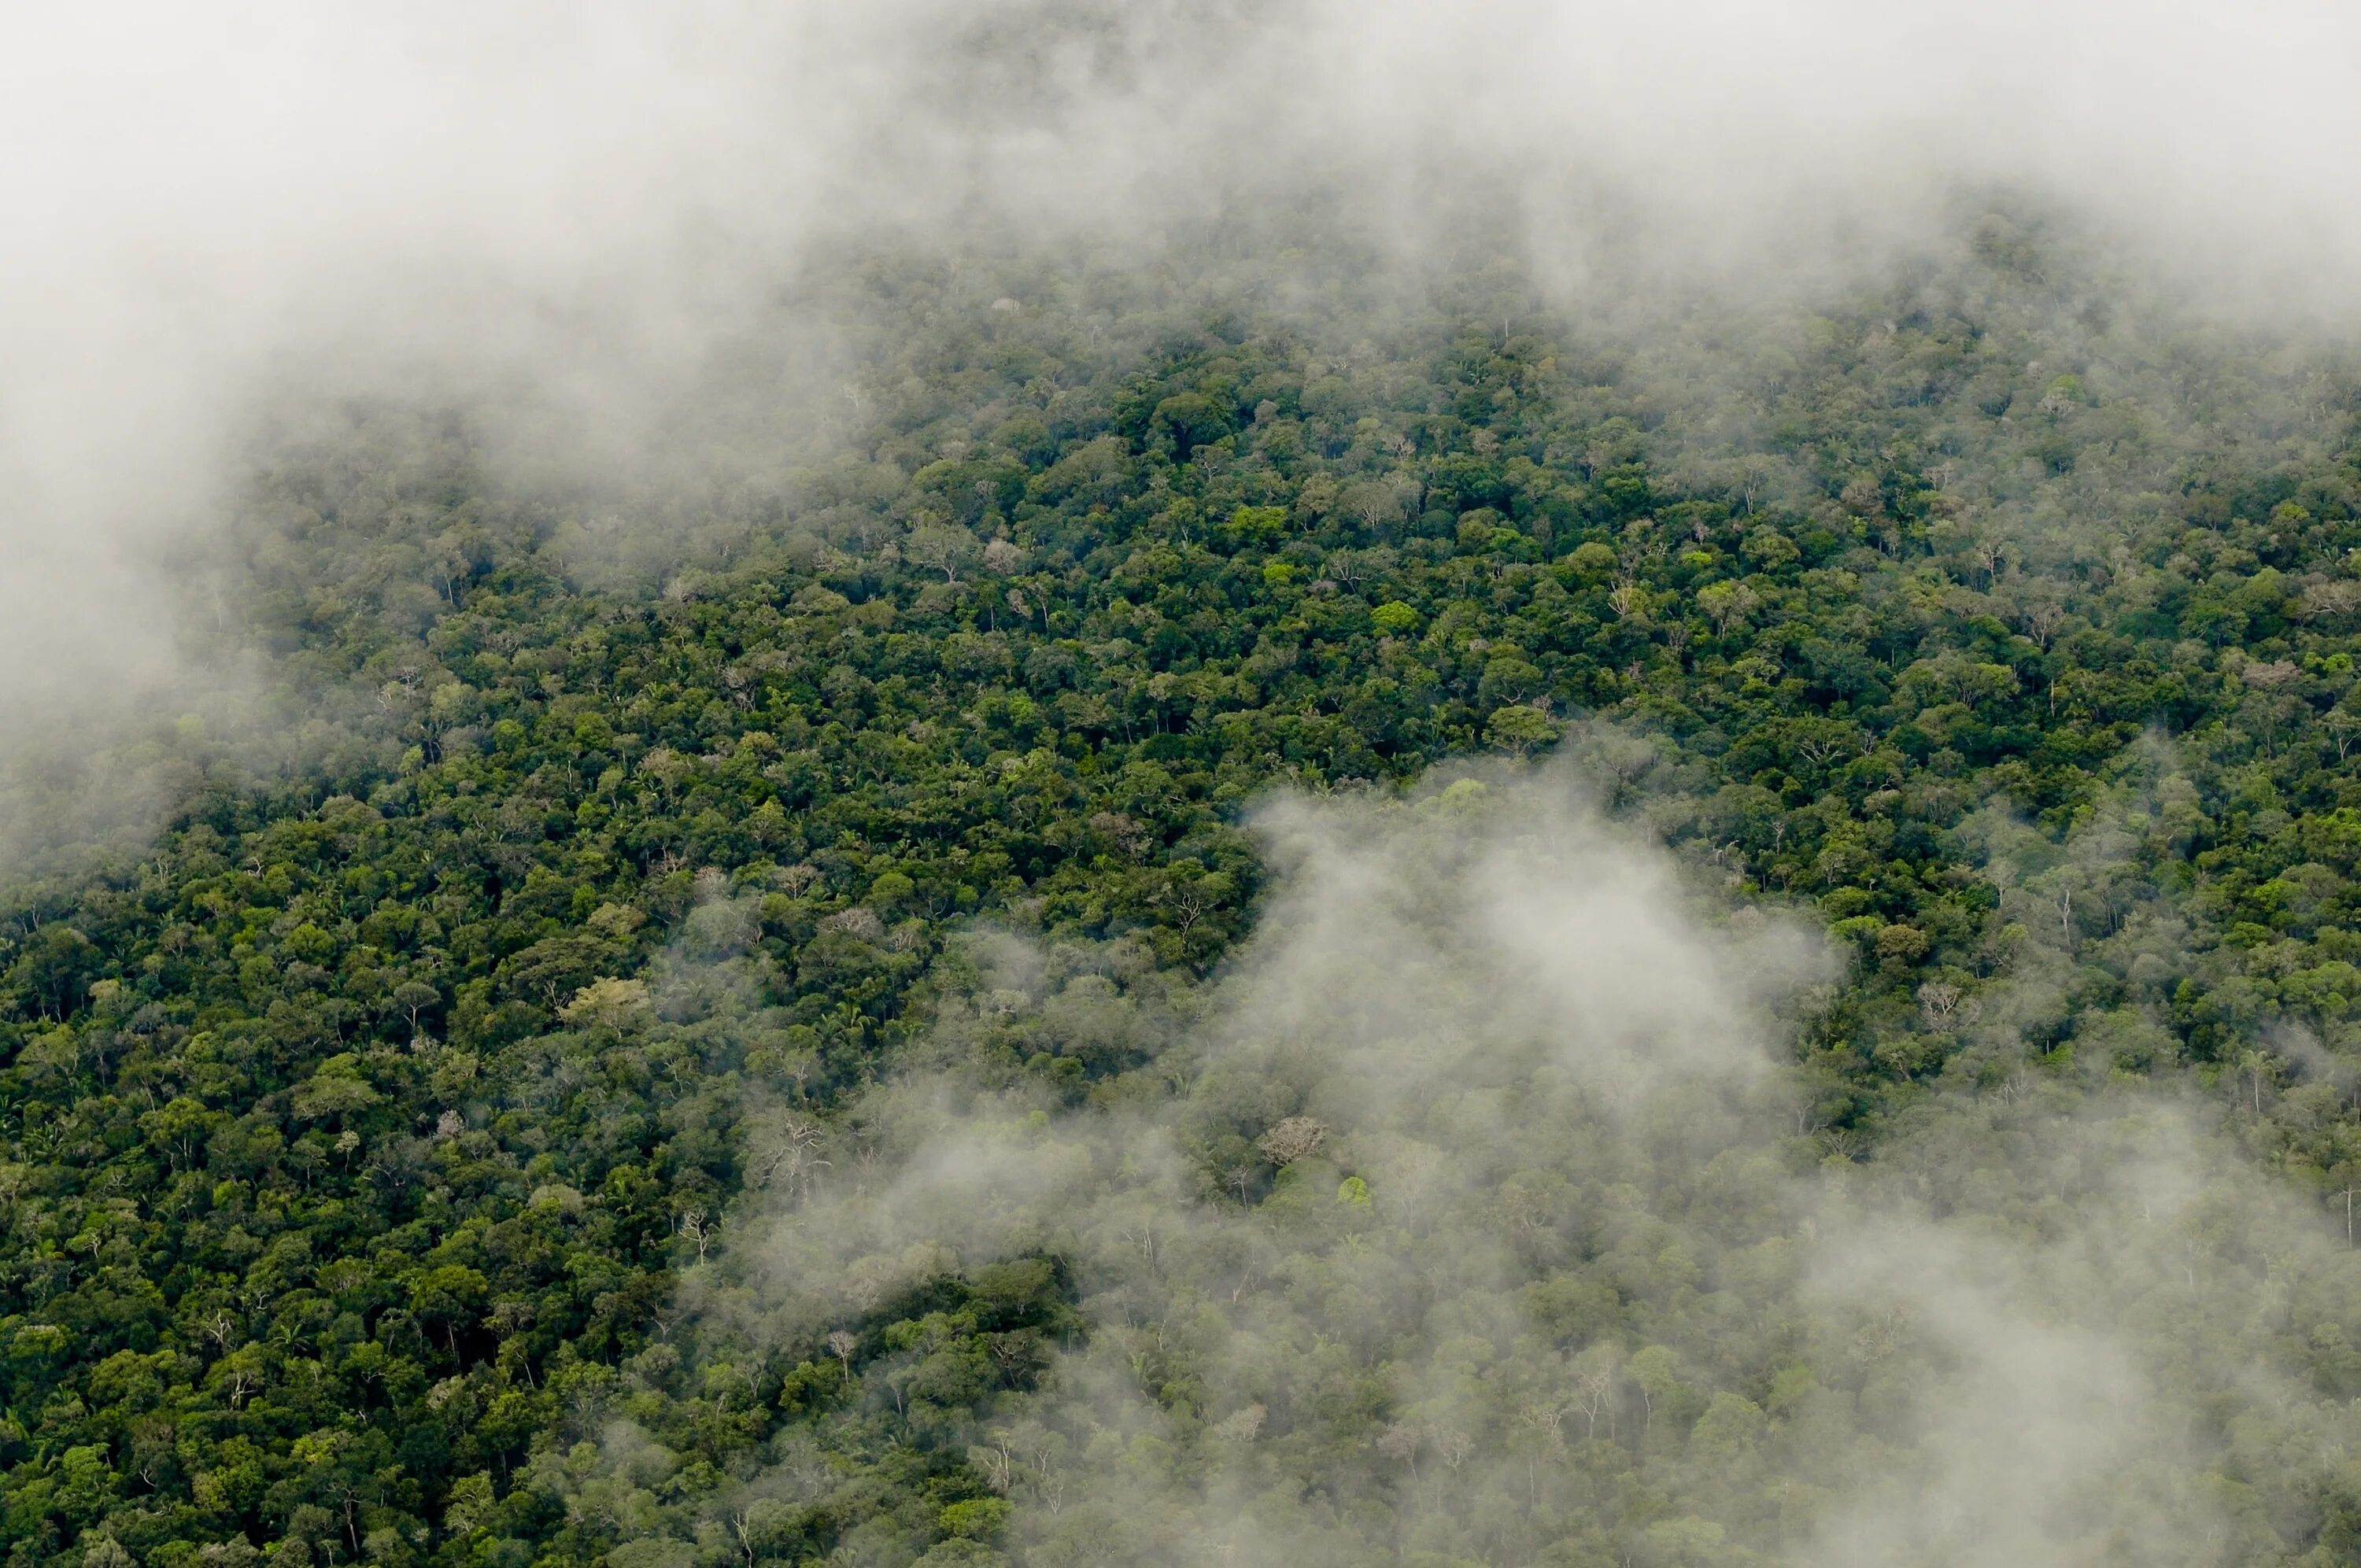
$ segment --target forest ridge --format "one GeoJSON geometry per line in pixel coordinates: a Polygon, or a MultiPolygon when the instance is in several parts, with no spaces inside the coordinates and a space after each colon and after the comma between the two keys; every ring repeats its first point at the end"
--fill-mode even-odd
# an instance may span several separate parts
{"type": "Polygon", "coordinates": [[[2094,1279],[2158,1441],[2037,1524],[2059,1560],[2329,1564],[2361,1555],[2361,1293],[2347,1244],[2361,1149],[2356,1099],[2361,485],[2353,379],[2339,354],[2188,314],[2019,213],[1966,223],[1933,259],[1804,306],[1715,304],[1594,321],[1498,260],[1459,260],[1408,285],[1334,234],[1266,262],[1220,235],[1183,236],[1165,266],[1002,253],[835,255],[712,364],[654,461],[625,482],[520,477],[462,405],[351,400],[258,441],[225,537],[214,638],[260,672],[247,700],[135,729],[79,762],[16,766],[6,800],[43,854],[0,898],[0,1494],[10,1568],[553,1567],[1198,1561],[1224,1510],[1295,1561],[1589,1564],[1977,1560],[1947,1525],[1860,1516],[1885,1485],[1935,1492],[1961,1452],[1927,1415],[1974,1361],[1938,1323],[1814,1293],[1794,1259],[1861,1194],[1892,1193],[2001,1246],[2029,1282],[2094,1279]],[[1212,1032],[1257,972],[1257,916],[1284,897],[1248,814],[1287,793],[1347,812],[1406,882],[1489,898],[1454,858],[1567,777],[1596,793],[1598,833],[1653,857],[1702,953],[1783,920],[1821,931],[1833,961],[1729,1016],[1773,1058],[1768,1085],[1696,1091],[1686,1143],[1528,1062],[1438,970],[1424,1028],[1473,1041],[1466,1080],[1347,1127],[1321,1096],[1364,1036],[1335,1024],[1250,1050],[1212,1032]],[[892,1097],[924,1074],[983,1141],[1054,1143],[1093,1174],[1087,1203],[1008,1220],[1004,1256],[879,1220],[899,1262],[798,1317],[775,1261],[944,1135],[892,1097]],[[2159,1146],[2191,1172],[2150,1252],[2127,1241],[2165,1200],[2123,1174],[2159,1146]],[[160,828],[90,826],[91,794],[127,777],[159,799],[160,828]],[[1174,1152],[1150,1182],[1104,1132],[1131,1117],[1174,1152]]]}

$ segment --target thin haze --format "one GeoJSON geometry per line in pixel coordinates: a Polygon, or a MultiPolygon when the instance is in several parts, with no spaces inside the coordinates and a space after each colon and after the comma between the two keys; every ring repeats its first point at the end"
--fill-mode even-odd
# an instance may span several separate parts
{"type": "Polygon", "coordinates": [[[2361,207],[2344,175],[2353,137],[2342,91],[2361,60],[2361,16],[2321,5],[1750,4],[1302,3],[748,5],[434,5],[356,10],[280,4],[18,7],[0,32],[0,654],[15,675],[0,715],[58,717],[174,674],[184,546],[221,502],[242,420],[277,395],[447,389],[524,375],[616,445],[818,235],[884,221],[937,243],[986,213],[1154,244],[1160,225],[1320,181],[1344,186],[1414,251],[1428,198],[1474,174],[1506,184],[1525,206],[1529,244],[1576,287],[1638,256],[1748,287],[1831,276],[1912,243],[1960,181],[2028,186],[2123,227],[2227,298],[2329,300],[2361,272],[2361,207]]]}

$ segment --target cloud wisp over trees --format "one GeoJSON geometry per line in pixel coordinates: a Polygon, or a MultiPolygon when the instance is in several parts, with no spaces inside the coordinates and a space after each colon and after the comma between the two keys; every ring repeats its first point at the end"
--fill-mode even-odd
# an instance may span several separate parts
{"type": "MultiPolygon", "coordinates": [[[[926,1049],[942,1067],[874,1090],[833,1127],[782,1112],[756,1136],[788,1151],[712,1269],[689,1276],[704,1339],[717,1355],[768,1353],[830,1368],[811,1440],[883,1415],[939,1441],[956,1431],[992,1486],[990,1538],[1026,1562],[1600,1561],[2002,1563],[2225,1561],[2262,1513],[2302,1505],[2302,1470],[2253,1471],[2274,1444],[2312,1445],[2323,1462],[2356,1435],[2315,1348],[2343,1331],[2355,1261],[2188,1105],[2163,1093],[2070,1094],[2059,1084],[1942,1085],[1874,1156],[1825,1132],[1811,1080],[1784,1059],[1783,1015],[1813,1005],[1829,959],[1779,918],[1719,905],[1560,770],[1434,784],[1410,799],[1282,799],[1260,818],[1279,882],[1258,935],[1221,979],[1177,995],[1124,952],[979,941],[926,1049]],[[994,1061],[1045,1054],[1093,1066],[1099,1086],[1080,1109],[988,1087],[994,1061]]],[[[795,1444],[721,1506],[785,1539],[830,1489],[795,1444]]]]}

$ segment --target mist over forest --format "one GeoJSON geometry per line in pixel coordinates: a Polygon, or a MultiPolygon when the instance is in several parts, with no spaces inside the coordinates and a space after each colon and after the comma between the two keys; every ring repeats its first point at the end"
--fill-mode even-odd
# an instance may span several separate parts
{"type": "Polygon", "coordinates": [[[2071,5],[1235,0],[423,5],[379,15],[251,1],[63,8],[0,25],[0,1545],[9,1568],[1153,1568],[2302,1565],[2361,1563],[2361,389],[2347,100],[2361,21],[2295,3],[2071,5]]]}

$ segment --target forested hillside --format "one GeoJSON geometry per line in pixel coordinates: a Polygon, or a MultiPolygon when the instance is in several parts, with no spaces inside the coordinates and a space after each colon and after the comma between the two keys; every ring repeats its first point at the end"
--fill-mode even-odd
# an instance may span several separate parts
{"type": "MultiPolygon", "coordinates": [[[[247,696],[167,718],[10,797],[71,822],[74,798],[136,777],[162,802],[153,835],[97,836],[0,892],[0,1500],[10,1567],[1204,1562],[1204,1519],[1235,1500],[1300,1562],[1741,1563],[1811,1558],[1848,1499],[1950,1463],[1914,1444],[1913,1401],[1957,1368],[1900,1323],[1795,1289],[1809,1226],[1784,1183],[1981,1215],[1982,1234],[2048,1245],[2095,1214],[2135,1228],[2166,1187],[2068,1134],[2110,1147],[2155,1135],[2151,1102],[2187,1117],[2239,1207],[2197,1201],[2169,1266],[2108,1299],[2170,1367],[2130,1493],[2163,1534],[2135,1536],[2098,1502],[2061,1561],[2332,1563],[2361,1556],[2361,1274],[2347,1267],[2351,1193],[2361,1185],[2361,435],[2356,386],[2330,348],[2208,323],[2019,214],[1968,221],[1933,259],[1808,301],[1570,307],[1504,260],[1405,274],[1307,219],[1277,261],[1236,236],[1176,238],[1160,262],[907,248],[816,262],[778,311],[718,356],[645,460],[572,475],[431,401],[337,403],[260,434],[203,579],[211,641],[247,696]],[[1579,1088],[1527,1085],[1431,1144],[1473,1175],[1420,1211],[1393,1104],[1357,1133],[1209,1020],[1233,1016],[1273,894],[1250,816],[1274,791],[1346,817],[1412,884],[1461,885],[1434,823],[1513,839],[1515,801],[1578,774],[1634,845],[1662,843],[1664,898],[1741,935],[1795,923],[1826,933],[1762,1012],[1768,1083],[1683,1102],[1705,1146],[1618,1128],[1579,1088]],[[795,1272],[835,1208],[884,1191],[917,1140],[891,1085],[922,1070],[994,1139],[1052,1127],[1095,1175],[994,1255],[911,1229],[859,1288],[795,1272]],[[1137,1202],[1170,1209],[1176,1250],[1117,1212],[1139,1171],[1112,1137],[1128,1116],[1167,1128],[1177,1163],[1137,1202]]],[[[1494,1014],[1441,981],[1403,1002],[1488,1040],[1494,1014]]],[[[1356,1028],[1404,1031],[1345,1004],[1304,1037],[1346,1049],[1356,1028]]]]}

